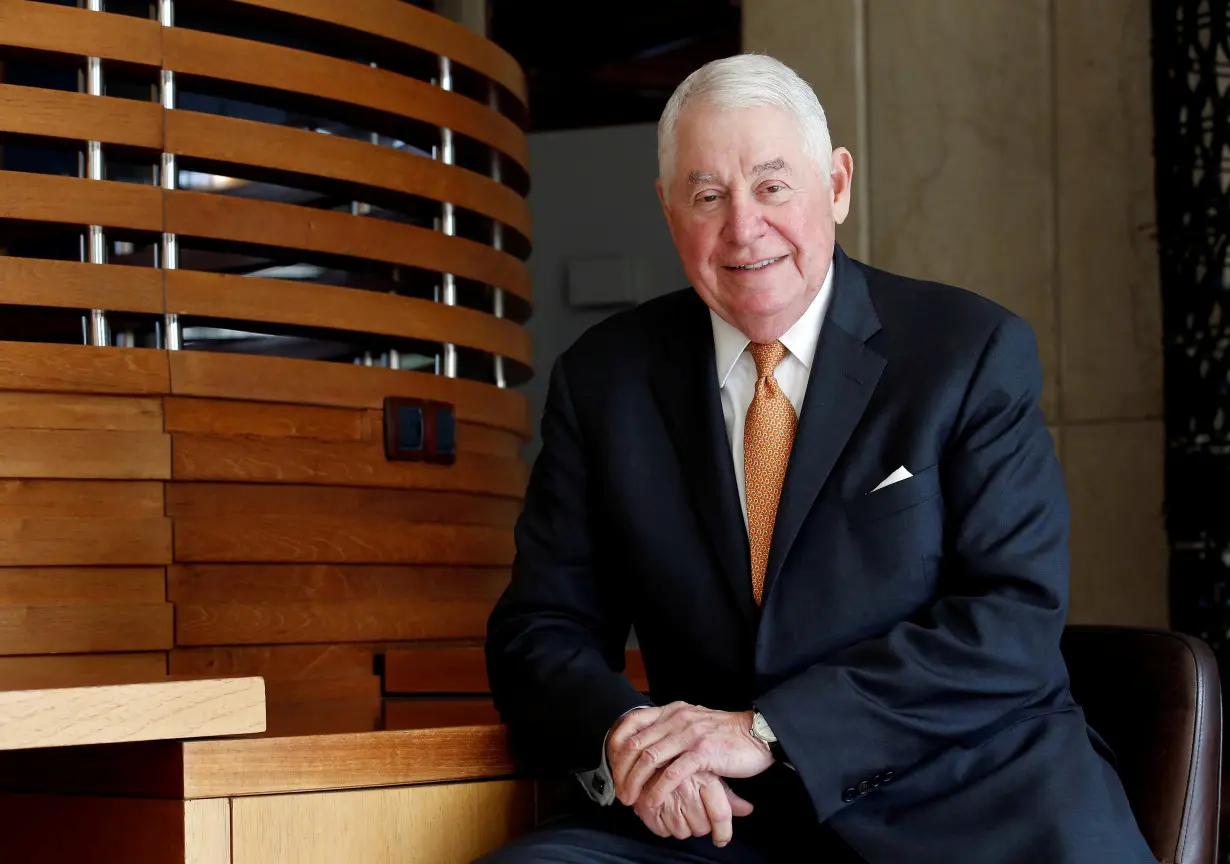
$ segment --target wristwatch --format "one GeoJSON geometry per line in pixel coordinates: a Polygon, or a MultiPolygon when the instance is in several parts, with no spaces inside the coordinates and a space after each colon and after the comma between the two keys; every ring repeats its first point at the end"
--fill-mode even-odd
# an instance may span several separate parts
{"type": "Polygon", "coordinates": [[[767,745],[771,754],[777,761],[786,762],[785,754],[777,738],[763,714],[759,710],[754,710],[750,732],[753,737],[767,745]]]}

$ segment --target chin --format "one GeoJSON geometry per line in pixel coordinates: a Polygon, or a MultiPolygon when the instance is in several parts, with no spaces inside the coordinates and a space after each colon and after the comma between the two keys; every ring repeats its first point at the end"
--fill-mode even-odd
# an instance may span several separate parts
{"type": "Polygon", "coordinates": [[[739,292],[737,304],[742,312],[761,317],[775,315],[787,310],[800,299],[800,293],[795,287],[768,287],[755,286],[739,292]]]}

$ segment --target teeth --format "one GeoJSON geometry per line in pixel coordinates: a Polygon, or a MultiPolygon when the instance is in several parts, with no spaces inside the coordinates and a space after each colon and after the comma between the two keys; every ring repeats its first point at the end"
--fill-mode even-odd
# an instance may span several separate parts
{"type": "Polygon", "coordinates": [[[762,269],[767,266],[780,260],[780,257],[765,260],[754,264],[744,265],[735,265],[734,269],[749,270],[755,270],[762,269]]]}

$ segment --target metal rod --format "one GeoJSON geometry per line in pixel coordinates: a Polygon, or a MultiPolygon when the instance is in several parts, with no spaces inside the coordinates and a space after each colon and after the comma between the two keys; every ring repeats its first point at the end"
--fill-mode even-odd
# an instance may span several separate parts
{"type": "MultiPolygon", "coordinates": [[[[498,354],[493,355],[494,377],[496,386],[502,389],[507,387],[505,364],[505,358],[498,354]]],[[[502,184],[502,168],[499,152],[495,147],[490,149],[490,168],[492,180],[502,184]]],[[[505,296],[503,290],[493,286],[493,313],[496,318],[503,318],[505,314],[505,296]]],[[[504,235],[504,224],[493,218],[492,227],[492,247],[499,251],[503,251],[504,235]]],[[[488,104],[494,110],[498,107],[498,92],[493,81],[489,86],[488,104]]]]}
{"type": "MultiPolygon", "coordinates": [[[[88,341],[91,346],[105,347],[110,344],[109,324],[106,311],[99,309],[91,309],[87,318],[88,341]]],[[[102,225],[89,225],[86,234],[85,260],[93,264],[105,264],[107,259],[106,252],[106,239],[102,225]]],[[[101,141],[91,140],[86,143],[86,154],[84,175],[87,179],[100,181],[105,178],[105,164],[101,141]]],[[[85,90],[89,96],[102,96],[104,92],[104,80],[101,57],[91,56],[86,58],[85,90]]],[[[89,12],[103,12],[103,0],[87,0],[86,7],[89,12]]]]}
{"type": "MultiPolygon", "coordinates": [[[[163,347],[167,350],[177,351],[182,349],[183,339],[182,327],[177,313],[167,313],[164,317],[163,347]]],[[[163,232],[161,244],[161,265],[164,270],[178,270],[179,251],[177,237],[174,233],[163,232]]],[[[161,103],[164,110],[174,110],[176,106],[176,83],[174,70],[162,69],[160,76],[160,91],[161,103]]],[[[161,158],[160,185],[165,190],[176,190],[178,177],[176,154],[163,152],[161,158]]],[[[174,27],[174,0],[158,0],[158,21],[164,27],[174,27]]]]}
{"type": "MultiPolygon", "coordinates": [[[[439,159],[446,165],[454,165],[455,159],[453,130],[441,127],[440,136],[439,159]]],[[[445,377],[453,378],[457,377],[457,346],[452,343],[444,343],[443,348],[443,373],[445,377]]],[[[442,276],[442,292],[441,301],[448,306],[455,306],[457,302],[455,274],[445,272],[442,276]]],[[[444,202],[442,206],[441,229],[446,236],[455,236],[456,232],[455,208],[452,202],[444,202]]],[[[452,91],[451,59],[442,55],[439,59],[439,85],[442,90],[452,91]]]]}

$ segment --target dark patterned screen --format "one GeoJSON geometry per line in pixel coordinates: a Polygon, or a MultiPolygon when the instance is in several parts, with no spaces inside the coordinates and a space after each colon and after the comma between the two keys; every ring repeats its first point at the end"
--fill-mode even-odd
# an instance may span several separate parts
{"type": "Polygon", "coordinates": [[[1156,0],[1152,3],[1158,223],[1165,334],[1166,514],[1171,547],[1170,586],[1173,628],[1205,638],[1217,652],[1224,669],[1230,669],[1230,416],[1230,307],[1227,242],[1230,237],[1230,29],[1230,0],[1156,0]]]}

